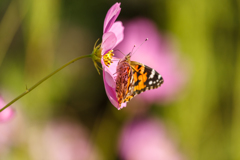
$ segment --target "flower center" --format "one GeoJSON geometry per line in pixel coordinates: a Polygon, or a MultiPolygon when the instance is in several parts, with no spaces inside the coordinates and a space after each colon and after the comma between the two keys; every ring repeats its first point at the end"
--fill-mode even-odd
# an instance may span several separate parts
{"type": "Polygon", "coordinates": [[[113,56],[114,56],[113,52],[112,54],[113,50],[111,50],[107,52],[103,57],[104,62],[107,67],[109,67],[112,62],[113,64],[112,57],[113,56]]]}

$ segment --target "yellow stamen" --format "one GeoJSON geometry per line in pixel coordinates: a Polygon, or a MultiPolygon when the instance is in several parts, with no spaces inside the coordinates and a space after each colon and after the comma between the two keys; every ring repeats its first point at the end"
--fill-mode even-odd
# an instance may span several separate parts
{"type": "Polygon", "coordinates": [[[113,52],[112,54],[113,50],[111,50],[103,56],[103,59],[106,66],[109,67],[112,62],[113,64],[112,57],[113,56],[114,56],[113,52]]]}

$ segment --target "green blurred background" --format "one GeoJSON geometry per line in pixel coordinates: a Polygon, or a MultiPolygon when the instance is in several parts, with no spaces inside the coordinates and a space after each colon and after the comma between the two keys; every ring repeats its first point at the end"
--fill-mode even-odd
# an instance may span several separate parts
{"type": "MultiPolygon", "coordinates": [[[[154,104],[145,115],[159,117],[169,129],[169,133],[177,139],[181,153],[188,159],[195,160],[240,160],[240,151],[240,66],[240,0],[220,0],[216,1],[210,0],[161,0],[157,1],[151,0],[130,0],[121,2],[121,13],[117,20],[127,20],[139,16],[146,17],[155,22],[162,33],[169,33],[176,39],[181,55],[188,58],[192,67],[189,82],[182,92],[182,99],[162,107],[154,104]]],[[[96,40],[102,37],[103,23],[107,10],[116,2],[109,0],[94,1],[70,0],[0,0],[0,94],[8,102],[24,91],[26,87],[30,87],[39,80],[68,61],[79,56],[91,53],[96,40]]],[[[99,149],[103,159],[117,159],[116,147],[117,141],[117,135],[123,123],[136,115],[128,113],[127,108],[120,111],[113,107],[107,98],[103,84],[102,75],[99,76],[90,59],[83,59],[72,64],[54,76],[13,105],[25,117],[28,128],[36,127],[40,128],[53,119],[60,118],[68,118],[83,124],[89,131],[92,141],[99,149]]],[[[14,148],[9,159],[31,159],[25,143],[14,148]]]]}

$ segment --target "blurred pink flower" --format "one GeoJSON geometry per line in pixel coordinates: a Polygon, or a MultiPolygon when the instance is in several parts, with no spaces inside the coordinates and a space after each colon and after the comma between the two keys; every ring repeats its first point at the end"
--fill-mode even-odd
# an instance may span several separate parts
{"type": "Polygon", "coordinates": [[[32,159],[37,160],[47,159],[52,160],[100,160],[101,158],[96,149],[90,142],[90,137],[86,130],[79,124],[64,120],[52,122],[47,125],[43,130],[37,130],[31,134],[34,137],[31,137],[30,150],[32,157],[32,159]]]}
{"type": "Polygon", "coordinates": [[[11,152],[13,148],[17,146],[21,143],[22,139],[22,138],[26,138],[26,129],[25,124],[26,124],[23,116],[21,113],[21,111],[17,110],[18,114],[15,115],[13,119],[12,119],[6,123],[0,123],[0,159],[10,159],[6,157],[8,157],[11,156],[12,152],[11,152]]]}
{"type": "MultiPolygon", "coordinates": [[[[181,89],[184,85],[186,81],[186,70],[184,70],[183,65],[184,62],[181,63],[179,58],[177,54],[170,46],[169,42],[163,37],[161,35],[158,31],[157,27],[150,20],[143,18],[136,18],[126,23],[124,32],[125,36],[123,41],[115,48],[121,51],[126,54],[130,52],[135,44],[138,47],[148,37],[148,41],[143,44],[133,55],[131,58],[132,61],[136,61],[144,64],[154,69],[160,73],[164,79],[164,83],[158,89],[150,90],[140,94],[135,98],[149,103],[156,102],[166,102],[176,98],[177,93],[179,93],[181,89]]],[[[123,55],[119,53],[114,53],[119,57],[123,55]]]]}
{"type": "Polygon", "coordinates": [[[102,67],[103,71],[103,77],[106,93],[110,101],[116,108],[120,108],[126,106],[126,104],[125,103],[120,106],[119,105],[117,99],[115,89],[116,91],[116,84],[113,73],[116,73],[116,67],[118,62],[114,60],[112,62],[112,49],[122,41],[124,36],[123,32],[124,28],[122,25],[122,22],[119,21],[115,22],[115,21],[120,13],[121,9],[120,7],[120,3],[116,3],[108,11],[104,21],[103,35],[102,38],[102,44],[101,46],[102,50],[101,54],[103,57],[101,60],[102,67]],[[106,60],[109,60],[107,59],[108,57],[111,64],[107,66],[106,60]],[[107,55],[106,56],[106,57],[103,56],[107,55]]]}
{"type": "MultiPolygon", "coordinates": [[[[0,123],[3,122],[4,122],[8,121],[14,117],[15,113],[14,109],[10,106],[8,107],[1,112],[0,113],[0,123]]],[[[4,98],[0,97],[0,109],[2,109],[6,104],[3,99],[4,98]]]]}
{"type": "Polygon", "coordinates": [[[183,159],[179,152],[176,149],[176,147],[169,137],[167,135],[162,124],[158,121],[153,119],[141,119],[143,120],[139,120],[131,122],[125,126],[122,132],[120,137],[119,144],[120,155],[123,159],[128,160],[179,160],[183,159]]]}

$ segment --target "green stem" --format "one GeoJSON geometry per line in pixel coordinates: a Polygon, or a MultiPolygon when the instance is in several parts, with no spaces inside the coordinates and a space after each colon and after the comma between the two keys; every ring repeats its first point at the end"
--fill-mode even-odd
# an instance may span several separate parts
{"type": "Polygon", "coordinates": [[[49,78],[58,72],[72,63],[73,63],[78,60],[84,58],[88,57],[92,57],[92,54],[88,55],[81,56],[70,61],[64,65],[53,72],[42,79],[30,88],[28,89],[26,89],[26,91],[11,101],[6,105],[2,108],[0,109],[0,113],[1,112],[9,106],[15,102],[19,99],[24,96],[28,93],[34,89],[49,78]]]}

